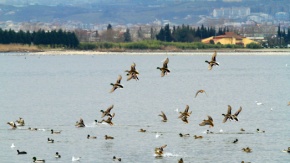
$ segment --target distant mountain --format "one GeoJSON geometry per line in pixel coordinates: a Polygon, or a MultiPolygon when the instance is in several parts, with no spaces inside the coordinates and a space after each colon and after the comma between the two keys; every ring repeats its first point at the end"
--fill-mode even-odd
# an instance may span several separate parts
{"type": "Polygon", "coordinates": [[[200,15],[211,16],[214,8],[239,7],[250,7],[252,12],[262,12],[273,15],[278,12],[289,12],[290,5],[287,0],[266,0],[268,1],[260,0],[197,0],[193,1],[189,0],[114,0],[63,0],[62,1],[56,0],[45,1],[41,0],[16,0],[0,1],[0,21],[7,21],[9,20],[17,22],[47,22],[60,21],[64,22],[69,21],[75,21],[85,23],[96,23],[100,24],[107,23],[112,23],[112,22],[120,24],[150,23],[156,20],[167,20],[175,24],[194,24],[200,20],[200,15]]]}

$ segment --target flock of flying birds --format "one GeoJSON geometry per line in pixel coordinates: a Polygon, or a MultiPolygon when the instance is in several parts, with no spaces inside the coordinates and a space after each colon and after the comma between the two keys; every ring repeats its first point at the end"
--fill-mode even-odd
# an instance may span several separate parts
{"type": "MultiPolygon", "coordinates": [[[[114,105],[112,105],[105,110],[99,110],[102,114],[101,118],[107,118],[100,121],[95,120],[96,123],[106,123],[113,126],[112,118],[113,119],[116,113],[111,113],[112,108],[113,110],[114,105]]],[[[228,105],[227,113],[221,115],[224,116],[223,123],[227,122],[228,120],[239,121],[238,116],[242,110],[242,106],[232,115],[232,109],[230,105],[228,105]]],[[[130,70],[126,70],[127,80],[128,81],[132,79],[139,80],[138,75],[139,77],[139,73],[136,68],[136,64],[134,62],[131,66],[130,70]]],[[[186,105],[185,110],[179,112],[179,119],[185,123],[188,123],[188,119],[193,111],[189,111],[189,107],[190,106],[186,105]]],[[[163,62],[162,67],[157,67],[161,72],[161,77],[166,76],[170,71],[168,67],[169,60],[168,56],[163,62]]],[[[110,94],[117,90],[124,87],[121,83],[122,77],[123,76],[119,75],[115,83],[111,83],[112,87],[110,94]]],[[[215,50],[210,61],[205,61],[208,65],[208,69],[211,70],[215,66],[219,66],[219,64],[216,60],[216,56],[217,54],[215,50]]],[[[8,122],[6,123],[15,129],[19,126],[24,126],[25,124],[24,119],[20,117],[19,120],[8,122]]],[[[214,121],[212,117],[208,115],[207,118],[202,121],[199,125],[204,126],[208,125],[210,128],[214,126],[214,121]]],[[[161,146],[154,149],[155,155],[157,157],[162,157],[164,153],[164,149],[168,146],[166,144],[161,146]]],[[[80,120],[75,123],[75,127],[85,127],[86,125],[81,117],[80,120]]],[[[161,114],[157,115],[162,118],[162,122],[167,122],[167,117],[165,113],[161,110],[161,114]]],[[[41,163],[46,161],[44,160],[40,160],[33,156],[33,162],[41,163]]],[[[204,93],[207,95],[205,90],[198,90],[195,95],[195,99],[200,93],[204,93]]],[[[241,150],[248,153],[253,151],[248,147],[244,148],[241,150]]],[[[51,128],[51,134],[60,134],[62,131],[55,131],[51,128]]],[[[184,134],[180,133],[179,136],[182,137],[189,137],[191,134],[184,134]]],[[[72,161],[78,161],[82,158],[78,157],[72,157],[72,161]]],[[[87,135],[87,139],[95,139],[98,137],[94,136],[87,135]]],[[[121,161],[121,158],[117,158],[116,156],[112,156],[114,161],[121,161]]],[[[27,154],[27,152],[17,150],[17,154],[27,154]]],[[[204,137],[202,136],[193,135],[195,139],[201,139],[204,137]]],[[[56,151],[55,158],[61,158],[61,155],[56,151]]],[[[105,135],[105,139],[115,139],[111,136],[105,135]]],[[[54,143],[53,139],[48,138],[47,141],[49,143],[54,143]]],[[[290,147],[286,149],[282,151],[290,153],[290,147]]],[[[36,128],[30,128],[29,126],[28,130],[39,130],[36,128]]],[[[266,131],[262,131],[257,128],[257,132],[263,133],[266,131]]],[[[139,132],[145,132],[147,131],[141,128],[139,132]]],[[[178,163],[183,163],[183,159],[178,160],[178,163]]],[[[238,140],[237,139],[232,142],[237,144],[238,140]]],[[[206,133],[212,133],[208,129],[206,133]]],[[[14,144],[12,144],[11,148],[15,148],[14,144]]],[[[290,106],[290,101],[287,105],[290,106]]],[[[245,131],[243,128],[241,131],[245,131]]]]}

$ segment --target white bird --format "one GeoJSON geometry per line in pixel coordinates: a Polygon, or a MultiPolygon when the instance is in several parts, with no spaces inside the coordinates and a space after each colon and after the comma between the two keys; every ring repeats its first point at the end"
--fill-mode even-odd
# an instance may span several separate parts
{"type": "Polygon", "coordinates": [[[173,111],[178,112],[180,110],[177,108],[173,111]]]}
{"type": "Polygon", "coordinates": [[[14,142],[13,144],[12,142],[11,148],[15,148],[14,142]]]}
{"type": "Polygon", "coordinates": [[[72,160],[73,161],[80,161],[81,157],[74,157],[73,155],[72,160]]]}
{"type": "Polygon", "coordinates": [[[223,132],[223,130],[221,128],[219,132],[223,132]]]}

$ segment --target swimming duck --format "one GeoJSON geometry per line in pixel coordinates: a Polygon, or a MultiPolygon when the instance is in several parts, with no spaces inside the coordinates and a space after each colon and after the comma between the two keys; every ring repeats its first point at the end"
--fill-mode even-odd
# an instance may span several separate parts
{"type": "Polygon", "coordinates": [[[96,139],[98,137],[94,136],[87,135],[87,139],[96,139]]]}
{"type": "Polygon", "coordinates": [[[258,133],[265,133],[265,131],[264,130],[260,130],[258,127],[256,131],[258,133]]]}
{"type": "Polygon", "coordinates": [[[117,88],[123,88],[123,85],[121,85],[122,76],[120,75],[119,75],[117,80],[115,84],[113,83],[109,84],[113,86],[113,87],[110,92],[110,93],[114,92],[117,88]]]}
{"type": "Polygon", "coordinates": [[[207,92],[206,94],[205,90],[201,90],[203,89],[199,90],[198,90],[195,95],[195,99],[199,93],[205,93],[207,97],[207,92]]]}
{"type": "Polygon", "coordinates": [[[222,114],[224,117],[223,122],[224,124],[227,120],[228,119],[232,120],[231,109],[232,109],[230,105],[228,105],[228,109],[227,114],[222,114]]]}
{"type": "Polygon", "coordinates": [[[187,117],[186,118],[190,116],[192,112],[193,111],[189,112],[189,105],[186,105],[186,107],[184,111],[183,112],[179,112],[180,114],[181,115],[177,118],[187,117]]]}
{"type": "Polygon", "coordinates": [[[52,128],[51,130],[51,134],[60,134],[62,132],[60,131],[54,131],[52,128]]]}
{"type": "Polygon", "coordinates": [[[288,106],[290,106],[290,100],[287,105],[288,106]]]}
{"type": "Polygon", "coordinates": [[[161,114],[158,115],[162,117],[162,122],[167,122],[167,118],[164,112],[162,111],[161,110],[161,114]]]}
{"type": "Polygon", "coordinates": [[[252,149],[248,147],[244,148],[241,149],[245,152],[248,153],[252,152],[252,149]]]}
{"type": "Polygon", "coordinates": [[[8,122],[6,123],[12,127],[12,129],[16,129],[17,127],[14,121],[10,121],[12,122],[8,122]]]}
{"type": "Polygon", "coordinates": [[[48,143],[54,143],[54,140],[49,138],[48,139],[48,143]]]}
{"type": "Polygon", "coordinates": [[[231,116],[233,120],[238,121],[238,116],[241,111],[242,111],[242,107],[241,106],[237,112],[236,112],[231,116]]]}
{"type": "Polygon", "coordinates": [[[114,137],[106,135],[105,136],[106,141],[108,139],[114,139],[114,137]]]}
{"type": "Polygon", "coordinates": [[[206,133],[209,134],[214,134],[214,132],[207,130],[206,133]]]}
{"type": "Polygon", "coordinates": [[[61,158],[61,155],[57,152],[56,151],[55,158],[61,158]]]}
{"type": "Polygon", "coordinates": [[[146,132],[146,130],[141,128],[139,131],[140,132],[146,132]]]}
{"type": "Polygon", "coordinates": [[[191,135],[189,134],[185,134],[179,133],[179,136],[182,137],[189,137],[191,135]]]}
{"type": "Polygon", "coordinates": [[[25,124],[24,119],[20,117],[18,118],[20,119],[15,121],[18,123],[18,126],[24,126],[25,124]]]}
{"type": "Polygon", "coordinates": [[[211,70],[213,66],[217,65],[218,67],[219,65],[218,61],[217,63],[216,60],[216,54],[217,56],[216,50],[212,56],[211,61],[206,61],[208,60],[204,61],[209,64],[208,69],[211,70]]]}
{"type": "Polygon", "coordinates": [[[170,70],[168,69],[168,65],[167,65],[169,62],[168,56],[164,61],[163,63],[163,67],[159,68],[161,67],[157,67],[157,70],[158,68],[161,72],[161,77],[163,77],[169,73],[170,73],[170,70]]]}
{"type": "Polygon", "coordinates": [[[25,151],[21,151],[17,150],[18,155],[23,154],[27,154],[27,152],[25,151]]]}
{"type": "Polygon", "coordinates": [[[76,122],[75,126],[78,127],[85,127],[85,126],[84,122],[82,118],[80,118],[80,120],[76,122]]]}
{"type": "Polygon", "coordinates": [[[200,136],[194,135],[194,138],[197,139],[202,139],[203,137],[204,136],[200,136]]]}
{"type": "Polygon", "coordinates": [[[121,161],[121,158],[117,158],[116,156],[113,156],[113,161],[121,161]]]}
{"type": "Polygon", "coordinates": [[[214,125],[213,120],[211,116],[208,116],[208,118],[206,121],[205,119],[198,125],[202,126],[209,125],[209,127],[214,127],[214,125]]]}
{"type": "Polygon", "coordinates": [[[242,128],[239,130],[243,132],[246,131],[242,128]]]}
{"type": "Polygon", "coordinates": [[[100,110],[101,113],[102,111],[102,118],[106,116],[114,117],[112,116],[115,114],[111,115],[110,112],[113,108],[115,106],[113,105],[112,105],[109,107],[104,111],[105,110],[100,110]]]}
{"type": "Polygon", "coordinates": [[[33,162],[38,163],[45,163],[45,160],[41,159],[43,160],[37,160],[37,158],[35,157],[31,158],[33,159],[33,162]]]}
{"type": "Polygon", "coordinates": [[[235,139],[233,142],[235,145],[238,141],[238,139],[235,139]]]}
{"type": "Polygon", "coordinates": [[[28,130],[33,131],[37,131],[39,129],[35,128],[28,127],[28,130]]]}
{"type": "Polygon", "coordinates": [[[178,162],[179,163],[183,163],[183,159],[181,157],[178,162]]]}
{"type": "Polygon", "coordinates": [[[155,150],[155,154],[158,156],[162,156],[163,154],[163,152],[164,148],[168,145],[164,145],[160,147],[156,147],[155,150]]]}
{"type": "Polygon", "coordinates": [[[287,150],[284,149],[282,152],[290,153],[290,148],[289,146],[287,150]]]}

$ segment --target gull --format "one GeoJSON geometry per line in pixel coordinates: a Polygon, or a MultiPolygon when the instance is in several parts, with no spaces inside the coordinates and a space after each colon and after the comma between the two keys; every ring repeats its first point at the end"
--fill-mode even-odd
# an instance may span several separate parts
{"type": "Polygon", "coordinates": [[[258,106],[261,105],[263,105],[263,103],[256,101],[255,101],[258,106]]]}
{"type": "Polygon", "coordinates": [[[15,148],[14,142],[13,144],[12,142],[11,148],[15,148]]]}

